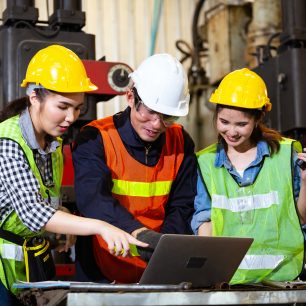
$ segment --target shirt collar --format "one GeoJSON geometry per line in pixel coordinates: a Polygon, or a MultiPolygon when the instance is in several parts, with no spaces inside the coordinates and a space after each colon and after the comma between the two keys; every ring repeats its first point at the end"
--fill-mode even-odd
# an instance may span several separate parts
{"type": "Polygon", "coordinates": [[[44,150],[40,147],[36,139],[36,138],[33,125],[28,107],[21,113],[20,117],[19,122],[21,130],[23,137],[28,145],[32,150],[37,150],[41,154],[46,154],[54,152],[57,148],[60,145],[58,141],[51,137],[48,141],[48,145],[46,149],[44,150]]]}
{"type": "MultiPolygon", "coordinates": [[[[217,151],[215,161],[215,167],[219,168],[223,166],[228,169],[231,168],[231,164],[228,158],[224,148],[224,144],[220,141],[217,146],[217,151]]],[[[254,165],[258,164],[262,161],[265,156],[270,156],[270,152],[269,147],[266,141],[260,140],[257,144],[257,154],[255,159],[252,163],[252,165],[254,165]]]]}

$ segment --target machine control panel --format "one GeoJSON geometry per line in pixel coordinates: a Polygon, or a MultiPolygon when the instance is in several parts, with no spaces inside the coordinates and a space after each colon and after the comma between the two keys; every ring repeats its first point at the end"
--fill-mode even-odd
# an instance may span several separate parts
{"type": "Polygon", "coordinates": [[[111,67],[108,73],[108,81],[110,86],[115,90],[119,92],[125,92],[127,87],[128,87],[131,82],[131,80],[128,75],[132,72],[132,69],[126,65],[122,64],[116,64],[112,67],[111,67]]]}
{"type": "Polygon", "coordinates": [[[91,94],[104,95],[114,96],[115,95],[123,95],[126,91],[131,81],[129,74],[133,71],[127,64],[118,62],[97,61],[93,60],[82,60],[86,70],[87,74],[93,83],[99,87],[96,91],[91,92],[91,94]]]}

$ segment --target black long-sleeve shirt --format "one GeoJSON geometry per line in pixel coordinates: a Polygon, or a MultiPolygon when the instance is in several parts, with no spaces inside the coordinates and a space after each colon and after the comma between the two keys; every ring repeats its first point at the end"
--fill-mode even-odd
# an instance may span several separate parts
{"type": "MultiPolygon", "coordinates": [[[[144,225],[135,219],[132,214],[113,197],[111,192],[112,186],[112,181],[111,172],[107,166],[105,160],[104,147],[102,138],[99,130],[93,127],[85,127],[79,134],[76,140],[73,152],[73,159],[75,175],[75,189],[77,206],[80,213],[84,216],[103,220],[112,224],[130,233],[144,225]]],[[[161,228],[161,233],[176,233],[191,234],[190,222],[194,211],[194,198],[196,194],[196,181],[197,179],[196,168],[197,161],[194,152],[194,145],[193,141],[187,132],[183,128],[184,144],[184,158],[177,176],[172,185],[170,194],[165,209],[165,218],[161,228]]],[[[151,143],[144,143],[139,137],[133,128],[130,121],[130,109],[129,107],[124,111],[114,115],[114,123],[127,150],[133,158],[140,162],[149,166],[153,166],[158,162],[165,140],[165,134],[163,134],[155,141],[151,143]]]]}

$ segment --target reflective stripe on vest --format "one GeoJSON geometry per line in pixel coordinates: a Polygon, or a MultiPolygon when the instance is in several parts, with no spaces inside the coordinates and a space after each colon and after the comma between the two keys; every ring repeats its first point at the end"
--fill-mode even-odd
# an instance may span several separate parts
{"type": "Polygon", "coordinates": [[[17,245],[13,244],[8,244],[4,243],[0,245],[1,251],[1,257],[4,259],[6,259],[18,261],[23,261],[24,259],[23,250],[22,246],[17,245]]]}
{"type": "Polygon", "coordinates": [[[255,270],[262,269],[274,269],[278,267],[280,263],[284,260],[284,256],[282,255],[246,255],[239,266],[239,269],[255,270]]]}
{"type": "Polygon", "coordinates": [[[147,183],[145,182],[130,182],[121,180],[113,179],[114,187],[113,185],[112,191],[114,194],[121,195],[137,196],[142,197],[163,196],[169,194],[171,189],[172,181],[163,181],[147,183]]]}
{"type": "Polygon", "coordinates": [[[264,280],[277,281],[287,281],[295,279],[300,273],[303,267],[304,249],[304,239],[299,220],[293,191],[292,164],[292,146],[296,146],[292,140],[284,139],[280,144],[280,150],[271,157],[266,156],[259,174],[253,184],[241,187],[224,167],[214,167],[217,149],[217,144],[213,145],[197,153],[199,165],[204,182],[212,200],[211,218],[213,236],[229,236],[252,237],[254,241],[240,267],[231,280],[231,284],[260,282],[264,280]]]}
{"type": "Polygon", "coordinates": [[[240,197],[234,198],[230,198],[230,199],[225,196],[213,194],[212,199],[212,207],[229,210],[233,212],[239,212],[248,211],[252,210],[257,209],[267,208],[274,204],[280,205],[279,199],[277,191],[272,191],[266,194],[258,194],[251,196],[240,197]]]}
{"type": "MultiPolygon", "coordinates": [[[[126,149],[117,130],[114,125],[112,116],[89,123],[99,129],[103,140],[105,155],[105,159],[108,167],[111,171],[113,184],[112,191],[112,196],[123,206],[140,222],[147,227],[159,231],[165,216],[165,206],[170,193],[172,184],[176,177],[184,156],[184,140],[181,126],[175,124],[167,129],[165,133],[166,141],[161,153],[159,160],[156,165],[151,167],[141,164],[130,155],[126,149]]],[[[110,254],[104,241],[99,236],[95,236],[94,241],[94,251],[96,260],[99,267],[103,274],[111,281],[115,280],[122,283],[133,283],[138,282],[147,264],[138,257],[117,257],[110,254]]]]}

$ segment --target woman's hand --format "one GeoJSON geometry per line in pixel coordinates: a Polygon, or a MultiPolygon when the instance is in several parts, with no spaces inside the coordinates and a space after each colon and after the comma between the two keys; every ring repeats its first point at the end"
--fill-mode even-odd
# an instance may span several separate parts
{"type": "Polygon", "coordinates": [[[133,244],[137,246],[144,247],[148,247],[148,244],[140,241],[135,238],[131,235],[120,229],[108,223],[102,221],[100,221],[104,223],[102,227],[101,225],[101,230],[100,234],[103,239],[104,239],[108,246],[109,252],[114,255],[119,256],[127,257],[130,253],[130,248],[129,244],[133,244]]]}

